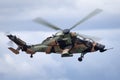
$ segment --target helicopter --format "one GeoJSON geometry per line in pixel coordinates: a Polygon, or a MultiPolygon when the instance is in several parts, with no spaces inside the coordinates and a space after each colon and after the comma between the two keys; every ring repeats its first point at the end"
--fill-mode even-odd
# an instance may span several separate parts
{"type": "Polygon", "coordinates": [[[8,47],[9,50],[16,54],[20,54],[19,53],[20,50],[26,52],[28,54],[30,54],[31,59],[35,53],[38,52],[45,52],[47,54],[55,53],[58,54],[62,54],[63,50],[63,49],[65,46],[66,42],[63,40],[58,40],[58,39],[62,34],[63,36],[63,32],[67,32],[71,34],[72,46],[69,52],[70,52],[70,54],[65,56],[60,56],[63,57],[72,57],[74,53],[75,54],[78,54],[76,53],[80,54],[80,58],[79,56],[78,61],[82,61],[84,57],[85,54],[88,53],[98,51],[103,52],[108,50],[110,49],[105,49],[105,45],[101,44],[97,42],[92,38],[87,36],[87,37],[81,34],[75,33],[76,32],[71,32],[72,28],[73,29],[82,23],[96,15],[101,12],[103,11],[100,9],[96,9],[93,11],[81,20],[74,25],[68,29],[61,29],[61,28],[54,25],[41,18],[38,18],[34,19],[34,21],[50,28],[56,30],[60,30],[57,33],[52,36],[48,37],[39,44],[30,45],[29,46],[26,42],[19,38],[15,35],[10,34],[6,35],[11,41],[15,43],[18,47],[15,49],[11,47],[8,47]]]}

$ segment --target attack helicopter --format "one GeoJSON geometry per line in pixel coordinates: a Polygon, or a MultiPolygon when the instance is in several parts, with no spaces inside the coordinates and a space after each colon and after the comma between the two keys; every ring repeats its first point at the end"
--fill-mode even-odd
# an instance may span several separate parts
{"type": "MultiPolygon", "coordinates": [[[[48,37],[44,40],[43,41],[42,43],[38,44],[29,45],[24,41],[16,36],[11,34],[8,34],[7,37],[18,46],[17,49],[11,48],[13,47],[8,47],[9,50],[16,54],[20,54],[19,53],[20,50],[26,52],[28,54],[30,54],[31,59],[35,53],[38,52],[45,52],[47,54],[55,53],[57,54],[61,54],[61,57],[72,57],[74,53],[75,54],[78,54],[76,53],[80,54],[80,58],[79,56],[78,61],[82,61],[85,54],[88,53],[98,51],[103,52],[108,50],[109,49],[105,49],[105,45],[101,44],[97,42],[92,38],[87,36],[87,37],[81,34],[75,33],[76,32],[71,32],[71,30],[75,28],[77,26],[89,19],[101,12],[103,11],[100,9],[96,9],[93,11],[85,17],[70,28],[68,29],[61,29],[61,28],[54,25],[49,22],[46,21],[46,20],[39,18],[34,19],[35,22],[39,23],[48,27],[55,30],[60,30],[57,33],[52,36],[48,37]],[[69,50],[69,55],[62,56],[63,51],[66,43],[66,40],[64,40],[65,38],[63,40],[63,37],[60,39],[58,38],[62,36],[64,36],[64,32],[71,34],[72,47],[69,50]]],[[[66,37],[67,40],[70,39],[66,37]]]]}

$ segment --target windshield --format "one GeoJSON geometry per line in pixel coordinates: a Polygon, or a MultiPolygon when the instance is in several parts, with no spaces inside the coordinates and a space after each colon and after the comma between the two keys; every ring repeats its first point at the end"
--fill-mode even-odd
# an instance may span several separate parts
{"type": "Polygon", "coordinates": [[[59,33],[58,31],[55,35],[55,36],[59,36],[63,35],[63,32],[61,30],[59,33]]]}
{"type": "Polygon", "coordinates": [[[85,41],[94,42],[91,38],[88,38],[82,35],[78,34],[77,33],[77,38],[78,38],[85,41]]]}

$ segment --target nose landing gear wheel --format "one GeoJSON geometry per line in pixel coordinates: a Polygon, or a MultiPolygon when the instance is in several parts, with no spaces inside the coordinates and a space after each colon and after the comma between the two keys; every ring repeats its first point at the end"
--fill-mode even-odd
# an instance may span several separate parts
{"type": "Polygon", "coordinates": [[[80,58],[79,56],[78,61],[80,61],[81,63],[82,60],[81,56],[80,58]]]}

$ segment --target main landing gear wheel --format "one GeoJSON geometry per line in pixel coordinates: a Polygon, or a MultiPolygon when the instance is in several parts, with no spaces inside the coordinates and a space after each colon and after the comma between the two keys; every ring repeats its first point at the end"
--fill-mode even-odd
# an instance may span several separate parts
{"type": "Polygon", "coordinates": [[[30,58],[33,58],[33,54],[32,55],[31,53],[30,58]]]}
{"type": "Polygon", "coordinates": [[[79,56],[78,61],[80,61],[81,63],[82,60],[81,56],[80,58],[79,56]]]}

